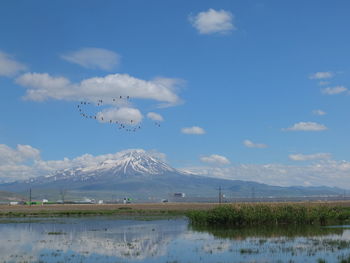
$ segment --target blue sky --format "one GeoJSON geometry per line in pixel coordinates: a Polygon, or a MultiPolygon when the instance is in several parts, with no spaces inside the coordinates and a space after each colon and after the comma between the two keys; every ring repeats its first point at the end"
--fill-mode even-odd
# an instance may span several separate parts
{"type": "MultiPolygon", "coordinates": [[[[349,183],[350,113],[348,84],[350,80],[349,55],[350,38],[349,31],[350,19],[348,12],[350,5],[348,1],[155,1],[2,1],[0,11],[0,113],[0,177],[9,178],[3,174],[27,174],[18,168],[39,160],[47,162],[65,158],[74,159],[87,153],[97,156],[133,148],[153,150],[166,154],[167,161],[175,167],[190,167],[196,170],[219,171],[218,176],[232,177],[232,169],[243,164],[260,167],[246,174],[245,179],[258,180],[256,176],[264,165],[271,164],[288,169],[282,184],[325,184],[334,181],[330,166],[339,171],[340,183],[349,183]],[[119,131],[105,123],[82,119],[75,107],[82,97],[93,102],[99,97],[106,99],[120,94],[118,84],[133,95],[129,108],[137,109],[143,116],[142,129],[135,133],[119,131]],[[82,81],[97,78],[106,82],[109,76],[115,76],[117,83],[104,90],[104,84],[82,84],[82,81]],[[309,178],[309,167],[323,166],[324,178],[309,178]],[[146,116],[150,111],[160,114],[164,120],[159,128],[146,116]],[[32,148],[32,155],[17,157],[22,154],[17,145],[26,145],[32,148]],[[183,128],[200,127],[203,134],[185,134],[183,128]],[[294,175],[293,166],[299,171],[300,183],[286,179],[294,175]],[[27,95],[38,90],[41,95],[27,95]],[[146,89],[147,84],[151,86],[151,91],[146,89]],[[140,84],[130,84],[134,80],[140,84]],[[165,103],[168,107],[158,107],[165,103]]],[[[278,172],[273,180],[278,180],[278,172]]]]}

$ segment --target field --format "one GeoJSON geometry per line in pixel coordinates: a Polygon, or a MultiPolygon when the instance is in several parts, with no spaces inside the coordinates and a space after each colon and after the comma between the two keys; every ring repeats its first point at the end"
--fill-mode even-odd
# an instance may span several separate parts
{"type": "MultiPolygon", "coordinates": [[[[133,215],[137,214],[144,215],[173,214],[184,215],[194,211],[207,211],[224,205],[224,204],[212,203],[144,203],[142,204],[103,204],[99,205],[95,204],[66,204],[34,205],[30,206],[26,205],[16,205],[12,206],[6,205],[0,205],[0,216],[47,216],[92,215],[108,215],[129,214],[133,215]]],[[[350,208],[350,201],[338,201],[336,202],[306,202],[288,203],[284,202],[278,203],[241,203],[225,204],[226,205],[231,205],[234,207],[239,207],[243,205],[248,205],[252,206],[265,205],[271,207],[276,207],[290,205],[294,205],[306,207],[311,207],[315,208],[320,207],[335,207],[350,208]]]]}
{"type": "Polygon", "coordinates": [[[145,204],[103,204],[99,205],[95,204],[70,204],[34,205],[30,206],[26,205],[16,205],[12,206],[6,205],[0,205],[0,216],[36,216],[81,215],[100,215],[137,214],[145,215],[164,214],[184,214],[189,211],[208,210],[216,207],[220,204],[208,203],[147,203],[145,204]]]}

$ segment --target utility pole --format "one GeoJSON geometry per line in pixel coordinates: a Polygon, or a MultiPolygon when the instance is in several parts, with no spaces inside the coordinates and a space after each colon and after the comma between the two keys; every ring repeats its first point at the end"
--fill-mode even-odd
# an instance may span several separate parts
{"type": "Polygon", "coordinates": [[[29,204],[31,207],[32,203],[32,190],[30,187],[29,192],[29,204]]]}
{"type": "Polygon", "coordinates": [[[252,187],[252,202],[256,201],[255,200],[255,189],[256,188],[252,187]]]}
{"type": "Polygon", "coordinates": [[[66,189],[61,188],[60,191],[61,198],[62,202],[62,204],[65,204],[65,198],[67,191],[66,189]]]}
{"type": "Polygon", "coordinates": [[[222,199],[221,186],[219,186],[219,204],[223,203],[222,202],[222,199]]]}

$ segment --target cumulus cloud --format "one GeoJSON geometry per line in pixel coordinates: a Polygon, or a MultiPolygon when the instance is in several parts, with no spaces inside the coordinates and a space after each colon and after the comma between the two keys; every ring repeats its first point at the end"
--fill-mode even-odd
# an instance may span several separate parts
{"type": "Polygon", "coordinates": [[[282,186],[332,186],[350,189],[350,183],[349,179],[350,169],[350,161],[319,160],[318,162],[303,166],[276,164],[244,164],[227,167],[215,167],[209,166],[205,167],[188,167],[183,170],[200,175],[218,178],[236,180],[253,181],[266,184],[282,186]]]}
{"type": "Polygon", "coordinates": [[[334,87],[328,87],[321,90],[322,93],[328,95],[334,95],[343,93],[348,91],[348,89],[346,87],[342,86],[336,86],[334,87]]]}
{"type": "Polygon", "coordinates": [[[152,120],[154,121],[158,121],[160,122],[164,120],[162,116],[160,114],[152,112],[148,112],[150,113],[147,113],[147,117],[152,120]]]}
{"type": "Polygon", "coordinates": [[[317,72],[309,75],[309,79],[325,79],[332,78],[334,75],[335,74],[329,71],[327,72],[317,72]]]}
{"type": "Polygon", "coordinates": [[[205,134],[205,130],[202,128],[197,126],[193,126],[191,127],[186,127],[181,129],[181,132],[185,134],[189,134],[200,135],[205,134]]]}
{"type": "Polygon", "coordinates": [[[182,101],[177,94],[177,88],[181,81],[176,79],[163,78],[159,78],[149,81],[136,78],[126,74],[113,74],[102,77],[95,77],[83,80],[79,83],[72,83],[67,78],[50,76],[48,73],[26,73],[16,79],[17,83],[27,88],[25,99],[36,101],[42,101],[50,99],[63,100],[87,100],[95,102],[101,99],[109,100],[112,98],[122,96],[129,96],[136,99],[146,99],[155,100],[162,103],[167,106],[176,105],[182,101]]]}
{"type": "Polygon", "coordinates": [[[228,11],[222,10],[218,10],[210,9],[207,11],[198,13],[196,16],[190,16],[189,19],[193,26],[197,29],[200,34],[226,33],[228,33],[236,29],[233,23],[233,19],[234,17],[232,13],[228,11]]]}
{"type": "Polygon", "coordinates": [[[26,87],[28,87],[27,92],[25,98],[29,100],[39,101],[43,101],[49,98],[53,98],[59,100],[64,99],[68,97],[72,97],[74,95],[74,91],[70,89],[71,84],[69,80],[63,77],[53,77],[46,73],[27,73],[22,75],[16,79],[16,83],[26,87]]]}
{"type": "Polygon", "coordinates": [[[266,148],[269,147],[265,144],[259,143],[255,143],[249,140],[244,140],[243,143],[246,147],[251,148],[266,148]]]}
{"type": "Polygon", "coordinates": [[[325,125],[316,123],[314,122],[299,122],[288,128],[281,129],[284,131],[320,131],[327,130],[327,128],[325,125]]]}
{"type": "Polygon", "coordinates": [[[0,144],[0,165],[9,165],[21,163],[30,160],[36,160],[40,158],[40,151],[37,149],[29,145],[24,145],[18,144],[15,149],[3,144],[0,144]]]}
{"type": "Polygon", "coordinates": [[[318,109],[319,110],[314,110],[311,112],[315,115],[321,116],[326,115],[326,112],[322,110],[318,109]]]}
{"type": "Polygon", "coordinates": [[[40,159],[40,151],[37,149],[29,145],[24,145],[18,144],[15,149],[3,144],[0,144],[0,181],[14,180],[12,178],[24,178],[33,174],[32,164],[40,159]]]}
{"type": "Polygon", "coordinates": [[[329,153],[314,153],[316,154],[311,154],[307,155],[303,154],[291,154],[289,155],[289,159],[295,161],[303,161],[318,160],[327,159],[331,159],[331,154],[329,153]]]}
{"type": "Polygon", "coordinates": [[[82,49],[72,52],[67,53],[62,55],[61,58],[69,62],[74,63],[86,68],[96,69],[100,69],[108,71],[112,70],[118,65],[120,60],[120,56],[116,53],[112,51],[106,49],[98,48],[82,48],[82,49]]]}
{"type": "Polygon", "coordinates": [[[205,163],[214,164],[225,165],[230,163],[230,161],[224,156],[219,155],[215,154],[213,154],[209,156],[204,156],[200,158],[201,161],[205,163]]]}
{"type": "Polygon", "coordinates": [[[9,55],[5,53],[0,51],[0,76],[10,77],[15,75],[21,71],[26,70],[26,66],[23,64],[15,60],[9,55]]]}
{"type": "Polygon", "coordinates": [[[131,125],[135,125],[141,122],[143,118],[142,114],[141,113],[138,109],[134,108],[126,107],[123,107],[119,108],[109,108],[97,113],[97,119],[101,122],[107,123],[111,121],[114,123],[116,122],[131,125]]]}

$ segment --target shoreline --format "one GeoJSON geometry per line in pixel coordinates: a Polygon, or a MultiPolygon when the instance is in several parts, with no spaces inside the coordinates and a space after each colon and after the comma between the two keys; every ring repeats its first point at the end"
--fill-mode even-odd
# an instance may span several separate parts
{"type": "MultiPolygon", "coordinates": [[[[223,205],[227,205],[238,206],[247,205],[247,203],[227,203],[223,204],[215,203],[137,203],[133,204],[60,204],[38,205],[34,205],[30,206],[26,205],[0,205],[0,217],[39,217],[66,216],[103,215],[151,215],[185,215],[189,212],[196,211],[207,211],[223,205]]],[[[322,206],[339,207],[350,207],[350,201],[330,201],[328,202],[298,202],[254,203],[248,203],[253,206],[265,204],[274,206],[293,205],[312,207],[322,206]]]]}
{"type": "Polygon", "coordinates": [[[39,205],[34,205],[30,206],[26,205],[0,205],[0,217],[33,217],[72,216],[97,215],[142,215],[146,216],[161,215],[184,215],[190,211],[203,211],[213,209],[221,204],[193,203],[145,203],[143,204],[61,204],[39,205]]]}

